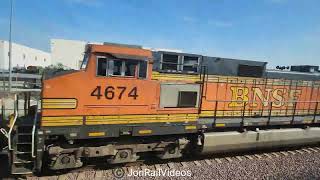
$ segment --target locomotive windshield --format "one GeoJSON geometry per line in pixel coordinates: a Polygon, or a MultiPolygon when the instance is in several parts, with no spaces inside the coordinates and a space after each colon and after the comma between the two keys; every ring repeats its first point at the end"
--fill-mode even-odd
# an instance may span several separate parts
{"type": "Polygon", "coordinates": [[[84,56],[83,60],[81,64],[80,69],[85,69],[87,65],[89,57],[87,53],[84,55],[84,56]]]}

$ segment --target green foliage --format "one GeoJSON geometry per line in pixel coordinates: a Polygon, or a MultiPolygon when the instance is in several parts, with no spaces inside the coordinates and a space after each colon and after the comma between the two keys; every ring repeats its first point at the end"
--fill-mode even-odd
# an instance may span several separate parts
{"type": "Polygon", "coordinates": [[[44,68],[43,67],[39,67],[39,74],[43,74],[44,71],[53,71],[58,72],[68,70],[70,70],[70,68],[66,66],[65,66],[61,63],[56,63],[58,64],[48,66],[44,68]]]}

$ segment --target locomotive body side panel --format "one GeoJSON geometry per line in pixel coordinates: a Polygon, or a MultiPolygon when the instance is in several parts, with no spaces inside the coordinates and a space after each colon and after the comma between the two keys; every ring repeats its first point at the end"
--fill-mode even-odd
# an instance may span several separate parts
{"type": "Polygon", "coordinates": [[[206,95],[204,97],[202,107],[203,116],[213,116],[215,115],[221,117],[240,116],[244,115],[245,116],[268,116],[270,108],[272,110],[271,115],[274,116],[288,116],[293,115],[295,108],[295,115],[304,115],[313,114],[315,110],[317,102],[320,100],[319,91],[319,86],[313,85],[316,83],[312,81],[307,81],[301,82],[293,80],[290,81],[273,79],[275,80],[256,79],[250,81],[240,77],[236,81],[240,82],[238,84],[231,80],[227,82],[208,82],[205,88],[206,95]],[[243,115],[243,109],[245,112],[243,115]],[[214,114],[215,110],[217,114],[214,114]]]}

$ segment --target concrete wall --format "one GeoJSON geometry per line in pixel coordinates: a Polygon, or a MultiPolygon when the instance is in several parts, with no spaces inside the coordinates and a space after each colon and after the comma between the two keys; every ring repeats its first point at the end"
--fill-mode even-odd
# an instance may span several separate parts
{"type": "MultiPolygon", "coordinates": [[[[14,43],[12,43],[12,67],[21,67],[36,66],[40,66],[45,67],[50,65],[51,63],[51,57],[50,53],[18,44],[14,43]]],[[[6,71],[9,67],[9,58],[8,54],[9,50],[9,43],[8,41],[0,40],[0,69],[6,69],[6,71]]]]}
{"type": "Polygon", "coordinates": [[[201,85],[193,84],[161,84],[160,104],[160,106],[161,108],[166,107],[177,107],[178,103],[179,93],[179,91],[190,91],[197,92],[197,94],[198,94],[196,107],[198,107],[199,98],[200,86],[201,85]]]}

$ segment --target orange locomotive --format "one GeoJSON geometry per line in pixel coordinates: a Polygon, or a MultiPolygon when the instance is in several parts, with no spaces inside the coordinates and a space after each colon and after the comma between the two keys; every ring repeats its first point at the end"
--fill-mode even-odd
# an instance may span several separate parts
{"type": "Polygon", "coordinates": [[[50,169],[57,169],[74,168],[82,166],[82,158],[103,157],[110,163],[122,163],[135,161],[139,158],[151,153],[163,159],[176,158],[180,157],[184,154],[196,152],[205,153],[237,150],[237,148],[246,149],[261,147],[288,145],[319,142],[319,124],[320,79],[317,73],[309,73],[277,71],[267,71],[265,62],[246,61],[208,57],[192,54],[168,52],[153,52],[140,47],[106,43],[102,45],[88,45],[82,67],[79,71],[65,72],[54,74],[46,74],[43,79],[41,113],[38,117],[39,123],[35,134],[34,163],[32,167],[34,171],[39,171],[47,163],[50,169]],[[259,134],[266,139],[256,139],[259,134]],[[308,130],[299,128],[309,126],[308,130]]]}

